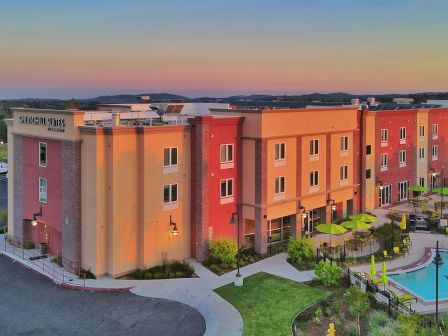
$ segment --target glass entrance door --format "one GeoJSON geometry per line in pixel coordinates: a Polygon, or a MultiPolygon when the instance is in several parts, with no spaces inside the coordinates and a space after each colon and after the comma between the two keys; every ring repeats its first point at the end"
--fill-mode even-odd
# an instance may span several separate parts
{"type": "Polygon", "coordinates": [[[386,186],[382,186],[384,187],[381,190],[380,188],[379,202],[379,207],[391,204],[391,186],[389,185],[386,186]]]}

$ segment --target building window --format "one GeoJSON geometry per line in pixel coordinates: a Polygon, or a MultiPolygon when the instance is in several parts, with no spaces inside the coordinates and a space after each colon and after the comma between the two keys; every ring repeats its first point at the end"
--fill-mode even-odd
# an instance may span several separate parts
{"type": "Polygon", "coordinates": [[[284,160],[285,158],[285,148],[286,144],[284,143],[276,143],[275,146],[275,160],[284,160]]]}
{"type": "Polygon", "coordinates": [[[279,177],[275,177],[275,194],[285,193],[285,177],[283,176],[279,177]]]}
{"type": "Polygon", "coordinates": [[[387,168],[388,164],[388,155],[386,152],[385,154],[381,154],[381,167],[383,168],[387,168]]]}
{"type": "Polygon", "coordinates": [[[43,203],[47,203],[47,179],[40,177],[39,180],[39,202],[43,203]]]}
{"type": "Polygon", "coordinates": [[[344,165],[340,167],[340,180],[343,181],[348,180],[348,166],[346,165],[344,165]]]}
{"type": "Polygon", "coordinates": [[[168,148],[164,148],[164,167],[177,166],[178,162],[178,151],[177,147],[170,147],[168,148]]]}
{"type": "Polygon", "coordinates": [[[178,201],[178,184],[170,184],[164,186],[164,203],[173,203],[178,201]]]}
{"type": "Polygon", "coordinates": [[[408,199],[408,195],[409,181],[398,182],[398,200],[400,201],[408,199]]]}
{"type": "Polygon", "coordinates": [[[281,241],[285,241],[289,239],[290,234],[291,230],[291,216],[286,216],[288,217],[284,217],[268,220],[267,225],[267,233],[268,239],[267,243],[269,244],[277,243],[281,241]]]}
{"type": "Polygon", "coordinates": [[[400,166],[405,166],[406,164],[406,150],[401,150],[399,153],[399,162],[400,166]]]}
{"type": "Polygon", "coordinates": [[[438,136],[438,124],[433,124],[432,127],[432,132],[433,138],[437,138],[438,136]]]}
{"type": "Polygon", "coordinates": [[[348,151],[349,147],[349,140],[348,136],[343,136],[341,137],[341,141],[340,148],[341,146],[341,151],[348,151]]]}
{"type": "Polygon", "coordinates": [[[421,187],[425,187],[425,178],[421,177],[419,179],[419,184],[421,187]]]}
{"type": "Polygon", "coordinates": [[[39,166],[42,167],[46,167],[47,165],[47,143],[39,142],[39,166]]]}
{"type": "Polygon", "coordinates": [[[367,169],[366,172],[366,179],[370,179],[371,177],[371,169],[367,169]]]}
{"type": "Polygon", "coordinates": [[[226,163],[233,162],[233,144],[222,144],[220,147],[220,162],[222,163],[226,163]]]}
{"type": "Polygon", "coordinates": [[[231,178],[232,179],[225,179],[221,180],[220,185],[220,196],[221,198],[233,196],[233,181],[235,181],[231,178]]]}
{"type": "Polygon", "coordinates": [[[406,140],[406,127],[401,127],[400,130],[400,140],[406,140]]]}
{"type": "Polygon", "coordinates": [[[317,139],[312,139],[314,140],[310,140],[310,155],[318,155],[319,153],[319,140],[317,139]]]}
{"type": "Polygon", "coordinates": [[[423,125],[419,126],[419,133],[420,137],[424,137],[425,135],[425,127],[426,126],[423,125]]]}
{"type": "Polygon", "coordinates": [[[419,150],[419,159],[421,160],[425,159],[425,149],[424,147],[420,147],[419,150]]]}
{"type": "Polygon", "coordinates": [[[381,129],[381,142],[388,142],[388,129],[381,129]]]}
{"type": "Polygon", "coordinates": [[[372,150],[372,146],[371,145],[367,145],[366,148],[366,155],[371,155],[372,150]]]}
{"type": "Polygon", "coordinates": [[[311,172],[310,173],[310,187],[314,187],[319,185],[319,172],[317,171],[313,171],[311,172]]]}
{"type": "Polygon", "coordinates": [[[437,160],[438,158],[438,145],[433,145],[432,148],[432,160],[437,160]]]}

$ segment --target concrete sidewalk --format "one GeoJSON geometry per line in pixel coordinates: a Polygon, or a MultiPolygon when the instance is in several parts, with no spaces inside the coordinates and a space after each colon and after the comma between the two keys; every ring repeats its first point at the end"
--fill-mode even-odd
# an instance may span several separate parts
{"type": "MultiPolygon", "coordinates": [[[[167,299],[184,303],[196,309],[204,316],[206,323],[206,330],[205,335],[226,335],[230,336],[242,335],[244,324],[241,316],[237,309],[214,292],[215,289],[233,282],[236,272],[234,271],[218,276],[193,259],[187,261],[194,267],[197,278],[150,280],[121,280],[105,277],[98,279],[83,280],[72,274],[64,282],[53,276],[51,271],[47,272],[36,264],[21,257],[21,248],[15,248],[14,253],[9,249],[4,249],[4,237],[0,234],[0,252],[31,269],[46,276],[54,282],[66,286],[86,290],[129,290],[134,294],[147,297],[167,299]]],[[[261,271],[299,282],[309,281],[314,277],[314,271],[299,271],[289,264],[285,253],[281,253],[241,268],[241,274],[246,277],[261,271]]],[[[56,264],[51,266],[58,267],[56,264]]]]}

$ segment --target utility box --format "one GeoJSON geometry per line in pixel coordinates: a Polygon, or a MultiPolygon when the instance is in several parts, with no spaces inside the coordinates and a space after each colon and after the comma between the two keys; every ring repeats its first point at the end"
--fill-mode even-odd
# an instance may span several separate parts
{"type": "Polygon", "coordinates": [[[39,243],[39,251],[41,255],[47,254],[48,252],[48,244],[46,243],[39,243]]]}

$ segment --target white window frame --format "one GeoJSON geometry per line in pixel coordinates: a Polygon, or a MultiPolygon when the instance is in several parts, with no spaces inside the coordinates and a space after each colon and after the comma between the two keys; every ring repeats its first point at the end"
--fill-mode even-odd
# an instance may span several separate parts
{"type": "Polygon", "coordinates": [[[388,141],[388,129],[381,129],[381,142],[383,143],[387,143],[388,141]]]}
{"type": "Polygon", "coordinates": [[[438,149],[438,145],[432,145],[432,159],[433,161],[438,160],[438,153],[439,153],[438,149]]]}
{"type": "Polygon", "coordinates": [[[163,186],[163,196],[162,194],[164,204],[170,204],[177,203],[179,198],[179,188],[178,183],[173,183],[175,184],[167,184],[163,186]],[[165,188],[169,187],[169,200],[167,201],[165,201],[165,188]],[[173,193],[174,185],[176,188],[176,198],[174,201],[173,197],[173,193]]]}
{"type": "Polygon", "coordinates": [[[405,142],[406,140],[406,134],[407,136],[406,132],[407,133],[406,127],[400,127],[400,131],[399,138],[400,142],[403,141],[405,142]]]}
{"type": "Polygon", "coordinates": [[[340,166],[340,181],[347,181],[348,179],[348,165],[344,165],[340,166]]]}
{"type": "Polygon", "coordinates": [[[418,154],[419,152],[418,156],[419,154],[419,160],[425,160],[425,148],[423,147],[419,147],[418,154]]]}
{"type": "Polygon", "coordinates": [[[341,136],[340,139],[340,151],[343,152],[347,152],[349,149],[349,137],[347,136],[341,136]]]}
{"type": "Polygon", "coordinates": [[[439,129],[439,125],[437,124],[433,124],[432,127],[432,137],[433,139],[437,139],[438,137],[439,131],[438,133],[439,129]]]}
{"type": "Polygon", "coordinates": [[[285,142],[281,142],[279,143],[275,143],[274,148],[274,160],[277,161],[285,160],[286,158],[286,144],[285,142]]]}
{"type": "Polygon", "coordinates": [[[425,127],[424,125],[420,125],[419,128],[419,134],[420,138],[424,138],[425,136],[425,127]]]}
{"type": "Polygon", "coordinates": [[[220,163],[229,163],[234,162],[234,144],[221,144],[220,147],[220,163]],[[229,153],[231,156],[230,160],[229,158],[229,153]],[[224,155],[224,159],[223,161],[223,157],[224,155]],[[228,149],[230,148],[231,150],[228,149]]]}
{"type": "Polygon", "coordinates": [[[423,177],[419,177],[419,186],[425,187],[425,178],[423,177]]]}
{"type": "Polygon", "coordinates": [[[285,187],[286,189],[285,182],[285,176],[279,176],[274,178],[274,194],[281,194],[285,193],[285,187]]]}
{"type": "Polygon", "coordinates": [[[178,152],[178,147],[165,147],[163,150],[164,155],[163,160],[163,167],[174,167],[178,166],[179,158],[179,154],[178,156],[179,150],[178,152]],[[168,159],[169,163],[167,164],[165,164],[165,157],[166,151],[167,149],[169,154],[168,159]],[[175,154],[176,162],[177,163],[173,163],[173,153],[175,149],[176,156],[175,154]]]}
{"type": "Polygon", "coordinates": [[[311,171],[309,175],[310,179],[309,180],[309,186],[311,187],[315,187],[319,186],[319,171],[317,170],[313,170],[315,171],[311,171]]]}
{"type": "Polygon", "coordinates": [[[39,162],[39,167],[47,167],[48,159],[48,147],[47,143],[43,142],[39,142],[39,154],[38,158],[39,162]],[[45,163],[42,164],[41,157],[41,148],[45,148],[45,163]]]}
{"type": "Polygon", "coordinates": [[[400,201],[407,200],[409,196],[409,181],[403,181],[398,183],[398,201],[400,201]]]}
{"type": "Polygon", "coordinates": [[[319,139],[311,139],[309,145],[309,152],[310,156],[318,156],[319,154],[319,139]]]}
{"type": "Polygon", "coordinates": [[[406,165],[406,157],[407,155],[406,150],[400,150],[399,153],[399,163],[400,167],[405,167],[406,165]]]}
{"type": "Polygon", "coordinates": [[[380,167],[382,171],[387,170],[388,166],[388,155],[387,153],[383,153],[382,155],[381,153],[380,160],[380,167]]]}
{"type": "Polygon", "coordinates": [[[221,179],[220,182],[220,198],[234,197],[234,180],[233,178],[229,178],[227,179],[221,179]],[[225,186],[225,193],[223,196],[222,190],[223,183],[225,186]],[[229,190],[230,187],[230,192],[229,190]]]}
{"type": "Polygon", "coordinates": [[[38,185],[39,191],[38,189],[39,195],[39,202],[42,203],[47,203],[48,201],[48,182],[46,178],[40,177],[39,178],[39,187],[38,185]]]}

